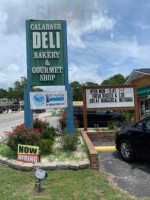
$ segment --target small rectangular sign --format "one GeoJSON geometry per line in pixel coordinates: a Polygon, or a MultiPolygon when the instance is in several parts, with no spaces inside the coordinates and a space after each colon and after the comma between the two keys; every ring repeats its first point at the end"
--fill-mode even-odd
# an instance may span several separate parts
{"type": "Polygon", "coordinates": [[[56,108],[66,108],[67,106],[67,92],[65,91],[51,91],[47,92],[30,92],[30,103],[31,109],[39,109],[56,108]]]}
{"type": "Polygon", "coordinates": [[[38,163],[39,161],[39,147],[37,146],[26,145],[18,144],[18,151],[17,160],[20,161],[30,163],[38,163]]]}
{"type": "Polygon", "coordinates": [[[134,107],[134,91],[133,87],[129,87],[131,88],[109,88],[91,89],[86,89],[86,100],[87,108],[109,108],[126,107],[134,107]]]}

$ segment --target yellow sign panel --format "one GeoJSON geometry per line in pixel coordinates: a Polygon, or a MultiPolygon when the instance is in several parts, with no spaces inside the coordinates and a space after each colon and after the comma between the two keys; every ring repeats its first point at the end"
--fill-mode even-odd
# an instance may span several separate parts
{"type": "Polygon", "coordinates": [[[39,155],[39,147],[37,146],[26,145],[18,144],[18,155],[21,154],[30,154],[39,155]]]}
{"type": "Polygon", "coordinates": [[[73,101],[73,106],[83,106],[83,101],[73,101]]]}

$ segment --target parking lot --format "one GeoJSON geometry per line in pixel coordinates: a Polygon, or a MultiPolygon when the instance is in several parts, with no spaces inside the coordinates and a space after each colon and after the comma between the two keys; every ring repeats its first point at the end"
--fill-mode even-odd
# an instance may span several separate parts
{"type": "MultiPolygon", "coordinates": [[[[99,154],[100,170],[107,173],[112,175],[114,183],[120,188],[124,190],[130,194],[131,195],[137,197],[150,197],[150,163],[145,161],[137,161],[131,164],[126,162],[121,159],[119,153],[116,151],[99,151],[98,154],[99,154]]],[[[104,143],[96,142],[95,141],[94,146],[110,146],[114,145],[114,142],[110,142],[104,143]]]]}

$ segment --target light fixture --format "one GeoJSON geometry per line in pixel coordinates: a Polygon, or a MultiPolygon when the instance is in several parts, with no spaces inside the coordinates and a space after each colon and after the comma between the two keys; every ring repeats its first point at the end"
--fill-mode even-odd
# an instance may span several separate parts
{"type": "Polygon", "coordinates": [[[36,168],[35,175],[38,180],[37,184],[36,182],[35,185],[35,190],[34,188],[35,194],[40,192],[42,188],[41,185],[41,180],[45,180],[44,179],[49,176],[48,175],[47,171],[36,168]]]}

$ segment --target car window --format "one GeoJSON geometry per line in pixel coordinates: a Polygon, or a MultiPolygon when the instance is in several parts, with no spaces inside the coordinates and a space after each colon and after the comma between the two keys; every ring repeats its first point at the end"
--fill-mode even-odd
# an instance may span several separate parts
{"type": "Polygon", "coordinates": [[[96,110],[96,113],[99,114],[106,114],[107,111],[105,110],[96,110]]]}
{"type": "Polygon", "coordinates": [[[97,112],[93,110],[91,111],[87,111],[87,114],[95,114],[97,112]]]}
{"type": "Polygon", "coordinates": [[[146,121],[146,128],[150,130],[150,119],[146,121]]]}
{"type": "Polygon", "coordinates": [[[142,129],[142,122],[138,122],[140,123],[137,123],[135,127],[141,129],[142,129]]]}

